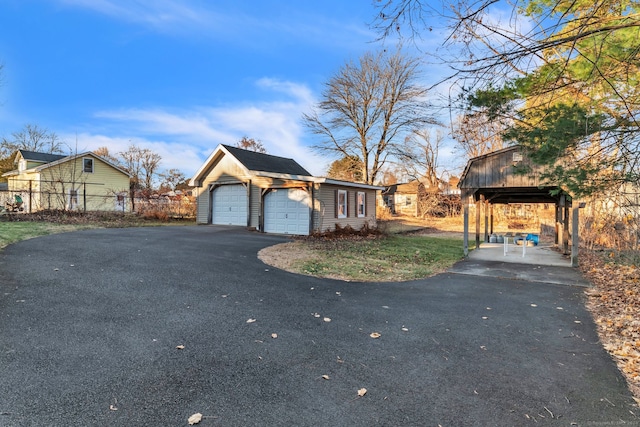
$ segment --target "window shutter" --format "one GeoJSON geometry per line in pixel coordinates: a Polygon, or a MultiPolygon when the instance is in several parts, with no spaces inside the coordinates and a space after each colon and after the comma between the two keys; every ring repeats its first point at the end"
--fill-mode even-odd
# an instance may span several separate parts
{"type": "Polygon", "coordinates": [[[339,195],[338,190],[334,190],[334,218],[338,218],[339,206],[339,195]]]}
{"type": "Polygon", "coordinates": [[[351,207],[352,203],[349,203],[349,199],[350,195],[352,192],[346,191],[347,209],[347,217],[352,217],[353,215],[353,208],[351,207]]]}

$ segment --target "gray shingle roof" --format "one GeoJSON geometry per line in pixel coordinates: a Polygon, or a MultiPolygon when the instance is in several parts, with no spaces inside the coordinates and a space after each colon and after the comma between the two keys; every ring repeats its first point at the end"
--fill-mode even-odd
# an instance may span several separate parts
{"type": "Polygon", "coordinates": [[[310,176],[312,175],[294,160],[292,159],[275,156],[247,150],[227,145],[222,146],[249,170],[293,175],[310,176]]]}
{"type": "Polygon", "coordinates": [[[26,160],[37,161],[45,163],[53,162],[69,156],[63,155],[53,154],[36,152],[25,150],[19,150],[22,156],[26,160]]]}

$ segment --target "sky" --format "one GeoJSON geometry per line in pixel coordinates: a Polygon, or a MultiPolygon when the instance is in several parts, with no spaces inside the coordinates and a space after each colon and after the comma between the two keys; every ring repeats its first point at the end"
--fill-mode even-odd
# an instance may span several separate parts
{"type": "MultiPolygon", "coordinates": [[[[70,152],[84,152],[106,146],[111,153],[124,152],[131,143],[162,155],[161,170],[176,168],[191,177],[219,143],[234,145],[244,136],[260,140],[270,154],[294,159],[314,175],[324,175],[331,159],[321,157],[310,149],[314,137],[302,124],[301,117],[319,102],[323,85],[348,61],[358,59],[362,54],[390,47],[376,41],[377,35],[369,26],[376,13],[372,0],[324,0],[320,1],[256,0],[4,0],[0,3],[0,62],[3,66],[0,90],[0,135],[8,138],[27,124],[34,124],[54,132],[65,141],[70,152]]],[[[456,167],[453,152],[448,148],[440,155],[446,167],[456,167]]]]}

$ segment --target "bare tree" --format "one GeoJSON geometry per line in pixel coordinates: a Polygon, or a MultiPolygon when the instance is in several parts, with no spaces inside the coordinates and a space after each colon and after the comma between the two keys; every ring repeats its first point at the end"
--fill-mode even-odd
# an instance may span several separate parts
{"type": "Polygon", "coordinates": [[[23,150],[53,154],[58,153],[62,153],[63,141],[59,139],[56,133],[44,128],[31,124],[26,124],[21,130],[12,133],[12,137],[8,139],[3,137],[0,143],[0,157],[6,157],[18,150],[23,150]]]}
{"type": "Polygon", "coordinates": [[[399,161],[398,166],[407,176],[420,181],[428,188],[438,188],[440,180],[440,174],[439,153],[444,141],[444,133],[439,129],[436,131],[435,140],[432,138],[430,129],[423,129],[415,131],[406,138],[401,150],[397,155],[399,161]]]}
{"type": "Polygon", "coordinates": [[[186,178],[183,172],[175,168],[173,168],[158,174],[162,181],[161,185],[171,190],[176,190],[182,185],[186,182],[186,178]]]}
{"type": "Polygon", "coordinates": [[[477,111],[458,116],[456,120],[451,124],[453,138],[457,141],[457,146],[465,155],[467,159],[473,158],[494,151],[504,148],[507,145],[502,138],[502,134],[506,130],[506,126],[496,120],[490,120],[488,116],[481,111],[477,111]]]}
{"type": "Polygon", "coordinates": [[[0,142],[0,175],[13,169],[13,163],[17,150],[23,150],[48,153],[53,154],[62,153],[63,143],[55,133],[48,130],[32,124],[27,124],[19,131],[13,132],[10,138],[1,137],[0,142]]]}
{"type": "Polygon", "coordinates": [[[162,158],[159,154],[152,151],[148,149],[143,149],[140,151],[141,155],[141,165],[144,172],[144,182],[145,188],[150,189],[153,187],[153,179],[156,174],[156,172],[162,158]]]}
{"type": "Polygon", "coordinates": [[[362,182],[373,184],[397,143],[414,130],[436,121],[427,112],[426,98],[427,89],[418,84],[419,71],[417,59],[407,57],[400,53],[390,54],[382,52],[377,54],[368,53],[362,56],[357,63],[352,62],[346,63],[325,85],[321,100],[312,112],[303,116],[303,120],[308,129],[320,138],[314,148],[323,153],[338,157],[359,157],[362,161],[362,182]]]}
{"type": "Polygon", "coordinates": [[[243,135],[242,139],[235,145],[239,148],[266,154],[267,151],[263,144],[260,140],[256,140],[243,135]]]}

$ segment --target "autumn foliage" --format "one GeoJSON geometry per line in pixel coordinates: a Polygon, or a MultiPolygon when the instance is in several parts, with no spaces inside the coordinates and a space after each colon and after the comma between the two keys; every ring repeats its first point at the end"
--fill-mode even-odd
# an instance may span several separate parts
{"type": "Polygon", "coordinates": [[[598,329],[601,340],[605,348],[612,356],[617,363],[620,370],[626,378],[630,389],[640,404],[640,268],[634,265],[622,265],[609,261],[599,253],[585,250],[581,254],[582,271],[594,286],[586,291],[587,299],[587,306],[591,312],[598,329]]]}

